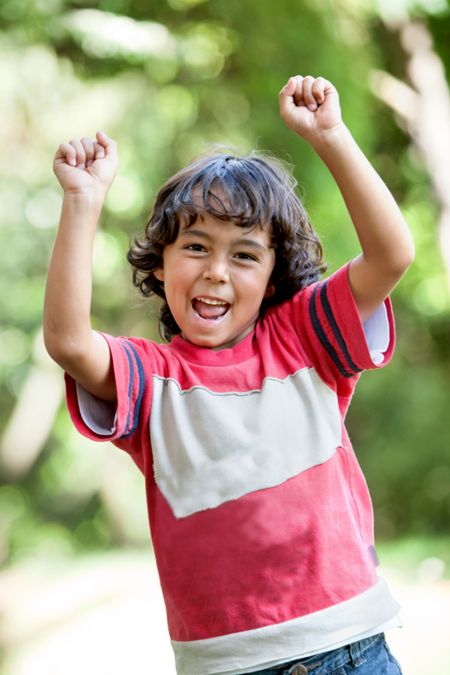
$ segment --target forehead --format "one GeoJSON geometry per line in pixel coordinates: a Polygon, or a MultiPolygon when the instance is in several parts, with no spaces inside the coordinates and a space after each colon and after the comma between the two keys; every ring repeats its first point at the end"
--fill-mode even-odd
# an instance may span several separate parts
{"type": "Polygon", "coordinates": [[[179,236],[186,237],[191,235],[200,237],[206,239],[225,239],[234,241],[251,243],[253,240],[270,248],[272,239],[271,226],[268,224],[260,224],[258,223],[248,226],[237,224],[232,220],[220,219],[206,212],[199,212],[194,220],[185,222],[180,224],[179,236]]]}

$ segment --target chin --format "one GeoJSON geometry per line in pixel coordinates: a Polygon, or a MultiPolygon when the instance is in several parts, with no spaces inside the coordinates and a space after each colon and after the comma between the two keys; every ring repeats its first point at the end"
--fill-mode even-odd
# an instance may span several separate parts
{"type": "Polygon", "coordinates": [[[214,336],[202,335],[183,335],[184,339],[196,346],[201,347],[218,350],[219,349],[225,348],[235,343],[233,337],[222,339],[214,336]]]}
{"type": "Polygon", "coordinates": [[[205,336],[206,337],[199,337],[190,341],[197,346],[213,349],[218,349],[222,348],[222,345],[227,343],[213,338],[209,338],[205,336]]]}

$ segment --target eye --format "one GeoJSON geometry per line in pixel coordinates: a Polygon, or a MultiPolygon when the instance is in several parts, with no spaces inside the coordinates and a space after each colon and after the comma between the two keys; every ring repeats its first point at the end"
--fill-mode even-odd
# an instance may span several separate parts
{"type": "Polygon", "coordinates": [[[240,252],[236,254],[234,256],[240,260],[249,261],[253,261],[257,262],[259,260],[255,256],[246,252],[240,252]]]}
{"type": "Polygon", "coordinates": [[[184,247],[185,250],[197,252],[203,252],[205,251],[205,247],[201,244],[197,243],[193,243],[185,246],[184,247]]]}

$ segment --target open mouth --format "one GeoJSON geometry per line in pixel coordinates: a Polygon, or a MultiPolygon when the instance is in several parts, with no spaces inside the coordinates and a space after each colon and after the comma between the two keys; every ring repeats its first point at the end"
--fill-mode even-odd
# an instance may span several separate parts
{"type": "Polygon", "coordinates": [[[225,316],[231,305],[223,300],[204,297],[197,297],[192,300],[192,306],[196,314],[201,318],[207,320],[217,320],[225,316]]]}

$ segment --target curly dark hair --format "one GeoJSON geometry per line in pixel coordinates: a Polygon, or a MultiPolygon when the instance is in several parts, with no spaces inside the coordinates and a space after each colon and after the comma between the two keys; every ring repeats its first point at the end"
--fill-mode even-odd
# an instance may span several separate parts
{"type": "Polygon", "coordinates": [[[297,183],[288,167],[277,158],[254,152],[242,157],[221,152],[201,156],[186,166],[167,181],[157,195],[153,210],[142,238],[136,238],[128,251],[127,258],[133,269],[133,282],[144,296],[157,295],[164,300],[160,313],[162,336],[168,340],[181,332],[173,317],[166,301],[163,283],[155,277],[154,272],[161,267],[164,247],[174,242],[179,233],[180,223],[190,227],[202,211],[218,219],[231,222],[244,228],[270,227],[271,242],[275,249],[275,263],[270,282],[274,293],[262,301],[261,314],[270,306],[282,302],[321,277],[326,268],[321,244],[310,223],[305,209],[295,191],[297,183]]]}

